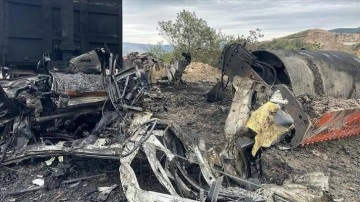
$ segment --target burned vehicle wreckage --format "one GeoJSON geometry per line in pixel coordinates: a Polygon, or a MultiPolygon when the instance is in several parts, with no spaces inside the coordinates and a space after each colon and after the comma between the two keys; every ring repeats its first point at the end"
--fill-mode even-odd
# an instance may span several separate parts
{"type": "MultiPolygon", "coordinates": [[[[190,61],[189,56],[183,61],[175,61],[171,66],[165,66],[155,59],[146,55],[135,54],[128,57],[128,63],[122,67],[118,67],[119,55],[114,55],[106,48],[99,48],[72,59],[66,68],[57,68],[51,65],[51,59],[45,55],[38,65],[38,75],[18,78],[1,80],[0,95],[0,164],[5,165],[17,163],[29,158],[68,155],[85,157],[120,160],[120,173],[121,185],[128,201],[265,201],[263,194],[255,189],[266,189],[254,179],[262,175],[261,148],[270,146],[280,141],[288,142],[291,148],[319,141],[343,137],[357,134],[359,129],[355,121],[360,108],[344,109],[325,113],[315,117],[305,111],[299,97],[304,91],[318,93],[318,86],[313,86],[316,82],[303,86],[293,72],[293,67],[288,63],[307,61],[310,69],[307,73],[316,75],[313,70],[319,62],[327,61],[322,56],[335,60],[348,59],[342,65],[350,64],[342,76],[350,76],[346,73],[355,71],[354,67],[359,67],[359,61],[344,53],[334,52],[319,53],[306,51],[291,54],[282,52],[274,53],[263,51],[248,52],[242,44],[233,44],[225,47],[221,56],[222,78],[207,95],[209,101],[221,99],[228,83],[232,84],[233,99],[224,128],[224,142],[216,148],[207,148],[200,137],[188,137],[175,122],[164,121],[155,117],[143,106],[144,100],[152,100],[152,84],[177,84],[181,79],[182,72],[190,61]],[[132,163],[140,153],[144,155],[158,181],[165,189],[164,193],[144,190],[140,188],[132,163]],[[222,182],[224,177],[229,179],[226,187],[222,182]],[[342,120],[346,125],[333,125],[342,120]],[[340,129],[341,134],[332,132],[340,129]],[[228,75],[228,82],[223,78],[228,75]]],[[[327,96],[341,97],[340,92],[348,92],[347,97],[358,98],[357,91],[349,89],[344,85],[336,87],[326,84],[331,81],[322,78],[323,92],[327,96]]],[[[277,200],[284,201],[290,198],[288,192],[283,195],[277,193],[277,200]]],[[[358,79],[353,77],[353,85],[357,86],[358,79]]],[[[320,199],[325,194],[320,190],[320,199]]],[[[328,69],[334,70],[331,64],[328,69]]]]}
{"type": "MultiPolygon", "coordinates": [[[[208,191],[211,197],[220,198],[235,198],[254,197],[252,193],[242,190],[241,194],[227,194],[224,190],[219,194],[219,183],[216,179],[211,168],[203,157],[196,141],[187,139],[176,123],[169,123],[153,117],[151,113],[145,111],[141,104],[144,98],[149,97],[150,85],[148,78],[152,68],[146,70],[136,62],[123,69],[119,69],[117,63],[119,57],[113,55],[105,49],[96,49],[90,52],[71,59],[69,64],[66,68],[58,69],[54,67],[49,68],[51,63],[49,58],[45,57],[38,64],[38,75],[2,80],[0,89],[1,103],[1,117],[0,121],[1,131],[1,164],[6,165],[19,162],[29,158],[68,155],[107,159],[120,159],[121,164],[120,169],[121,181],[128,201],[167,201],[173,199],[184,201],[203,198],[208,191]],[[140,150],[144,152],[155,175],[159,181],[171,195],[141,190],[138,183],[134,172],[130,165],[140,150]],[[201,185],[187,171],[191,165],[197,165],[198,172],[200,172],[205,185],[201,185]],[[159,152],[164,156],[159,158],[159,152]],[[209,185],[213,186],[211,191],[209,185]]],[[[179,76],[189,62],[185,60],[169,67],[162,66],[160,70],[157,63],[152,67],[160,71],[165,69],[163,77],[159,77],[159,82],[177,80],[168,77],[170,70],[179,76]]]]}

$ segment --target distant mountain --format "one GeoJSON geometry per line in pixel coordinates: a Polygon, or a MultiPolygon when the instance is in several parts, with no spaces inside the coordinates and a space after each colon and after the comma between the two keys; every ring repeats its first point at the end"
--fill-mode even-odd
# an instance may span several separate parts
{"type": "Polygon", "coordinates": [[[313,44],[318,44],[321,50],[333,50],[344,51],[356,55],[360,57],[360,33],[339,33],[318,29],[310,29],[276,39],[271,41],[267,41],[263,43],[265,47],[271,45],[275,42],[279,43],[280,42],[286,42],[293,41],[302,43],[313,44]]]}
{"type": "MultiPolygon", "coordinates": [[[[123,55],[127,55],[129,53],[133,52],[137,52],[141,53],[148,52],[152,44],[148,44],[134,43],[124,42],[123,45],[123,55]]],[[[173,49],[174,48],[170,45],[162,45],[164,51],[167,52],[171,52],[173,49]]]]}
{"type": "Polygon", "coordinates": [[[360,33],[360,27],[356,28],[340,28],[329,30],[330,32],[341,33],[360,33]]]}

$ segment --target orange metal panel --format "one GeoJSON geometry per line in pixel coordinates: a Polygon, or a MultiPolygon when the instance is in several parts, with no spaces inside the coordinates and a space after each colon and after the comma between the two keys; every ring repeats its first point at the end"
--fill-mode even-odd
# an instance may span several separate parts
{"type": "Polygon", "coordinates": [[[302,145],[310,144],[312,143],[342,138],[346,137],[360,134],[360,108],[350,109],[328,112],[318,119],[318,120],[309,131],[305,136],[302,142],[302,145]]]}

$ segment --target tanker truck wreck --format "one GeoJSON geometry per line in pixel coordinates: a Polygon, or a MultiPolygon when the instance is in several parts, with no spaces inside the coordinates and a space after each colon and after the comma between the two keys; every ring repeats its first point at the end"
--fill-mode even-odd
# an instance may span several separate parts
{"type": "MultiPolygon", "coordinates": [[[[252,111],[256,111],[259,107],[269,101],[282,105],[281,109],[284,109],[291,117],[294,128],[291,140],[291,146],[295,147],[320,141],[335,139],[358,134],[357,122],[359,107],[357,99],[360,97],[359,90],[360,79],[359,75],[360,60],[356,57],[347,53],[334,51],[305,51],[307,50],[293,51],[275,50],[269,51],[261,50],[250,53],[238,43],[225,48],[221,57],[223,75],[227,75],[232,83],[235,91],[233,104],[239,101],[236,97],[240,88],[240,95],[246,89],[251,92],[246,95],[248,97],[240,96],[243,100],[251,100],[247,102],[252,111]],[[325,98],[342,101],[342,106],[337,106],[333,103],[329,103],[328,109],[322,109],[322,112],[317,111],[316,115],[304,106],[308,105],[313,97],[325,98]],[[243,80],[249,80],[247,86],[241,87],[242,84],[238,84],[239,80],[247,82],[243,80]],[[339,128],[333,127],[338,122],[346,123],[339,128]],[[334,130],[340,131],[340,133],[335,134],[334,130]]],[[[208,93],[208,100],[217,99],[225,85],[223,80],[208,93]]]]}
{"type": "Polygon", "coordinates": [[[360,60],[356,57],[347,53],[334,51],[309,51],[303,50],[295,51],[273,50],[268,51],[264,50],[255,51],[251,53],[241,44],[232,44],[224,48],[221,57],[222,78],[207,94],[207,101],[221,100],[224,96],[224,91],[231,82],[233,95],[230,109],[225,124],[224,133],[226,144],[225,153],[218,153],[219,159],[223,158],[221,166],[229,168],[229,172],[246,177],[251,177],[251,166],[257,163],[261,152],[260,148],[269,147],[281,141],[286,142],[291,148],[318,142],[342,138],[359,134],[360,130],[359,120],[360,116],[359,88],[360,76],[360,60]],[[225,157],[232,160],[228,163],[224,163],[225,157]],[[226,74],[228,80],[223,79],[226,74]]]}
{"type": "MultiPolygon", "coordinates": [[[[122,190],[128,201],[269,201],[291,201],[301,196],[304,200],[327,201],[327,188],[316,188],[310,184],[303,183],[300,190],[291,185],[285,189],[263,185],[258,179],[263,175],[262,154],[264,149],[280,142],[294,148],[303,145],[358,134],[360,130],[358,123],[360,103],[355,98],[359,98],[358,81],[360,61],[351,55],[340,52],[285,51],[257,51],[250,53],[241,44],[233,44],[225,47],[221,57],[222,78],[207,95],[207,99],[212,101],[221,99],[230,83],[233,94],[226,119],[218,133],[212,129],[198,128],[197,130],[206,130],[207,137],[189,131],[186,127],[196,127],[198,123],[188,122],[186,115],[193,113],[185,107],[185,115],[171,111],[170,107],[179,105],[196,106],[201,102],[204,106],[211,106],[206,100],[201,100],[201,93],[193,100],[189,97],[201,90],[194,88],[185,94],[180,93],[181,88],[176,87],[181,79],[170,72],[182,73],[187,65],[160,66],[150,56],[136,55],[126,67],[119,67],[119,55],[114,55],[106,49],[97,49],[72,59],[67,68],[57,68],[45,57],[38,65],[38,75],[2,80],[0,82],[0,165],[12,165],[28,159],[59,156],[75,156],[83,158],[112,159],[120,162],[119,170],[122,190]],[[139,182],[140,178],[133,163],[138,159],[145,159],[150,169],[163,189],[159,191],[150,191],[143,188],[139,182]],[[314,97],[320,95],[340,102],[329,102],[325,105],[314,97]],[[180,96],[186,97],[175,104],[171,103],[180,96]],[[307,186],[313,187],[312,191],[307,190],[307,186]]],[[[328,182],[328,177],[321,174],[313,174],[324,182],[328,182]]],[[[218,112],[209,116],[226,116],[218,112]]],[[[200,108],[201,113],[206,113],[206,109],[200,108]]],[[[201,122],[200,115],[195,122],[201,122]]]]}

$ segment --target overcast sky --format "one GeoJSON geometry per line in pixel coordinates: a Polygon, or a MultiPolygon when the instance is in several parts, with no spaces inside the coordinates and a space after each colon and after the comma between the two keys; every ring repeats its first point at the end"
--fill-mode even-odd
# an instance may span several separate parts
{"type": "Polygon", "coordinates": [[[249,31],[257,28],[261,28],[265,40],[283,36],[300,31],[313,28],[330,29],[344,27],[360,27],[360,0],[123,0],[123,30],[124,42],[147,43],[154,43],[161,41],[167,43],[158,33],[157,29],[159,21],[175,20],[177,13],[184,9],[195,12],[197,16],[206,20],[209,26],[217,29],[221,29],[225,34],[242,35],[248,35],[249,31]]]}

